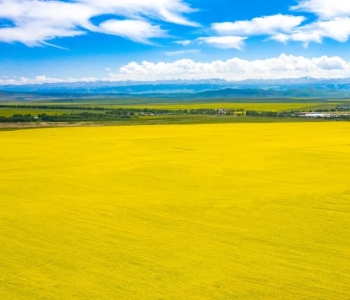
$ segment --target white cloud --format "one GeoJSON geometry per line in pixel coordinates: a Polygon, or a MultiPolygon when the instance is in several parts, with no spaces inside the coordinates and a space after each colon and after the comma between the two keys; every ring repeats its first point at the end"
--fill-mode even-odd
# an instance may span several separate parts
{"type": "MultiPolygon", "coordinates": [[[[244,42],[249,36],[260,35],[273,35],[275,40],[281,41],[282,37],[278,36],[282,33],[290,33],[293,29],[301,24],[305,19],[303,16],[279,15],[268,16],[257,18],[251,20],[231,22],[213,23],[211,26],[212,31],[218,35],[213,36],[197,38],[197,41],[206,43],[215,47],[225,49],[233,49],[242,50],[245,43],[244,42]]],[[[283,36],[285,43],[287,37],[283,36]]]]}
{"type": "Polygon", "coordinates": [[[225,61],[220,60],[208,63],[197,62],[187,59],[178,60],[171,63],[166,63],[162,62],[154,63],[145,61],[140,64],[132,62],[120,68],[119,73],[110,75],[113,80],[141,80],[139,81],[158,80],[191,79],[206,79],[217,78],[229,80],[260,79],[297,78],[307,76],[318,78],[329,78],[350,77],[350,63],[339,57],[329,57],[325,56],[310,59],[302,56],[295,56],[282,54],[281,56],[263,60],[252,60],[252,61],[235,58],[225,61]]]}
{"type": "Polygon", "coordinates": [[[60,83],[64,82],[68,83],[79,82],[94,82],[98,80],[98,79],[92,77],[80,78],[79,79],[73,78],[60,79],[58,78],[48,77],[44,75],[40,75],[33,78],[21,77],[17,77],[11,78],[7,77],[4,79],[0,79],[0,85],[17,85],[34,84],[55,83],[60,83]]]}
{"type": "MultiPolygon", "coordinates": [[[[189,26],[198,26],[198,24],[188,19],[188,15],[195,11],[189,4],[190,0],[64,0],[0,0],[0,21],[5,20],[0,27],[0,42],[12,43],[19,42],[29,46],[37,46],[48,45],[62,48],[52,44],[52,39],[79,36],[94,32],[120,36],[139,43],[153,44],[151,39],[169,37],[168,32],[159,26],[159,21],[189,26]],[[108,20],[104,21],[100,24],[93,24],[91,20],[98,16],[110,16],[108,20]]],[[[317,15],[317,20],[304,25],[307,21],[304,16],[276,14],[276,15],[257,17],[250,20],[212,23],[209,36],[196,38],[192,41],[188,40],[178,40],[173,43],[184,46],[188,46],[197,42],[207,44],[217,48],[242,50],[246,38],[254,36],[268,35],[269,39],[285,43],[292,41],[301,42],[306,46],[311,42],[321,43],[326,38],[342,42],[348,41],[350,34],[350,0],[298,0],[298,4],[290,8],[294,12],[307,12],[317,15]]]]}
{"type": "Polygon", "coordinates": [[[208,37],[202,37],[197,39],[197,41],[205,43],[218,48],[227,49],[235,49],[240,50],[243,48],[246,37],[234,36],[212,36],[208,37]]]}
{"type": "Polygon", "coordinates": [[[288,34],[279,34],[272,36],[272,39],[282,42],[295,41],[303,42],[306,47],[310,42],[322,43],[324,38],[329,38],[340,42],[344,42],[348,41],[350,34],[350,18],[335,18],[337,19],[326,21],[317,21],[313,23],[303,26],[296,28],[292,33],[288,34]]]}
{"type": "Polygon", "coordinates": [[[176,41],[173,43],[178,44],[183,46],[187,46],[191,44],[191,41],[189,40],[179,40],[181,41],[176,41]]]}
{"type": "Polygon", "coordinates": [[[45,41],[61,37],[72,37],[85,34],[85,32],[80,30],[76,30],[67,28],[53,27],[47,27],[40,23],[33,23],[20,27],[16,27],[0,28],[0,41],[10,43],[14,42],[19,41],[26,45],[31,46],[36,46],[48,44],[45,41]]]}
{"type": "Polygon", "coordinates": [[[102,32],[108,34],[115,35],[130,39],[135,42],[144,43],[149,43],[149,40],[153,38],[158,38],[167,36],[167,32],[163,30],[157,25],[152,25],[145,21],[141,20],[108,20],[108,21],[101,23],[99,27],[102,32]]]}
{"type": "Polygon", "coordinates": [[[290,9],[295,10],[309,12],[317,15],[319,18],[328,20],[337,17],[346,17],[350,16],[350,2],[347,0],[300,0],[298,4],[290,9]]]}
{"type": "MultiPolygon", "coordinates": [[[[118,73],[110,73],[110,77],[101,80],[116,81],[142,81],[173,80],[182,79],[186,80],[199,79],[211,79],[216,78],[230,80],[261,79],[299,78],[308,76],[316,78],[346,78],[350,77],[350,62],[346,61],[338,56],[331,57],[325,56],[314,58],[308,58],[300,56],[287,55],[283,54],[278,57],[261,60],[246,60],[238,58],[233,58],[226,61],[219,60],[208,63],[198,62],[188,59],[183,59],[168,63],[162,62],[154,63],[145,61],[141,63],[132,62],[120,68],[118,73]]],[[[27,84],[57,82],[76,82],[80,81],[93,82],[99,80],[95,78],[82,78],[78,79],[70,78],[64,79],[50,78],[43,75],[33,79],[21,77],[22,78],[8,78],[0,79],[0,85],[9,84],[27,84]]]]}
{"type": "Polygon", "coordinates": [[[300,0],[297,6],[291,7],[291,10],[308,12],[314,14],[318,17],[318,20],[303,26],[296,27],[290,33],[279,33],[272,36],[272,39],[283,42],[294,41],[303,42],[306,47],[311,42],[322,43],[325,37],[340,42],[347,42],[350,35],[350,2],[342,0],[300,0]]]}
{"type": "Polygon", "coordinates": [[[94,1],[90,0],[56,1],[34,0],[0,0],[0,19],[4,19],[12,21],[14,26],[0,28],[0,41],[9,43],[18,41],[29,46],[35,46],[42,45],[57,37],[70,37],[83,34],[88,31],[101,32],[123,36],[135,41],[148,42],[148,39],[156,37],[165,37],[164,32],[158,25],[153,25],[145,19],[160,20],[181,25],[198,26],[183,15],[194,11],[191,7],[182,0],[104,0],[94,1]],[[117,17],[127,18],[133,28],[124,28],[123,32],[120,32],[120,27],[124,23],[115,23],[123,21],[112,20],[102,23],[100,27],[90,23],[92,18],[101,15],[114,15],[117,17]],[[136,28],[140,24],[144,25],[144,29],[136,28]],[[142,32],[145,37],[141,38],[137,35],[142,32]]]}
{"type": "MultiPolygon", "coordinates": [[[[313,13],[319,13],[320,17],[326,17],[326,11],[331,19],[320,19],[305,25],[300,25],[306,20],[303,16],[281,15],[268,16],[245,21],[217,23],[212,24],[211,29],[218,35],[215,39],[219,39],[221,35],[225,36],[222,40],[224,44],[225,38],[229,35],[247,37],[251,36],[268,35],[270,40],[280,41],[278,42],[286,43],[290,41],[302,42],[306,48],[310,42],[322,43],[325,37],[340,42],[347,42],[350,35],[350,17],[333,17],[336,15],[349,15],[348,8],[350,9],[350,5],[345,4],[343,8],[337,0],[330,6],[330,10],[327,10],[328,0],[306,0],[299,3],[297,7],[291,9],[299,10],[304,9],[313,13]],[[324,14],[320,13],[324,8],[324,14]]],[[[242,45],[232,48],[240,49],[242,45]]]]}
{"type": "Polygon", "coordinates": [[[182,0],[107,0],[76,0],[76,1],[97,9],[100,14],[113,14],[125,16],[131,18],[136,18],[141,16],[145,16],[176,24],[192,26],[198,26],[195,22],[190,21],[182,15],[186,13],[190,13],[194,11],[191,7],[182,0]]]}
{"type": "Polygon", "coordinates": [[[197,49],[193,49],[189,50],[175,51],[166,52],[165,54],[168,56],[178,56],[188,54],[199,54],[201,51],[197,49]]]}
{"type": "Polygon", "coordinates": [[[299,26],[305,19],[304,17],[300,16],[285,15],[277,14],[279,15],[268,16],[257,18],[251,20],[243,21],[216,23],[212,24],[212,28],[217,34],[222,35],[248,36],[255,35],[269,35],[274,34],[280,32],[289,32],[295,27],[299,26]]]}

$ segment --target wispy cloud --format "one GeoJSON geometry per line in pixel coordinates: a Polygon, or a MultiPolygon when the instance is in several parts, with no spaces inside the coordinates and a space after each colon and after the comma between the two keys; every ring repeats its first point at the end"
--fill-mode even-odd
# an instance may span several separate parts
{"type": "Polygon", "coordinates": [[[74,0],[69,2],[61,0],[52,1],[38,0],[0,0],[0,20],[4,19],[12,21],[14,26],[10,27],[8,26],[0,28],[0,41],[9,43],[16,42],[20,42],[29,46],[36,46],[45,45],[46,42],[56,38],[71,37],[86,34],[90,31],[118,35],[137,42],[148,43],[151,38],[158,38],[166,36],[165,31],[161,29],[159,25],[155,25],[149,20],[159,20],[175,24],[189,26],[197,26],[197,24],[184,16],[194,11],[189,5],[182,0],[150,0],[146,1],[142,0],[134,0],[130,1],[122,0],[74,0]],[[127,18],[122,21],[113,18],[101,24],[95,25],[91,22],[91,18],[103,15],[113,15],[117,17],[127,18]]]}
{"type": "Polygon", "coordinates": [[[198,54],[202,51],[198,49],[189,49],[191,50],[175,51],[171,51],[164,53],[168,56],[179,56],[189,54],[198,54]]]}
{"type": "Polygon", "coordinates": [[[212,24],[212,28],[217,34],[222,35],[236,35],[241,36],[264,35],[269,35],[274,34],[280,32],[290,32],[294,28],[300,25],[306,18],[301,16],[283,15],[279,14],[278,15],[266,16],[244,21],[229,22],[217,23],[212,24]]]}
{"type": "Polygon", "coordinates": [[[149,44],[154,44],[153,40],[159,38],[178,38],[172,43],[187,46],[200,43],[223,49],[233,49],[242,50],[245,45],[245,40],[254,36],[261,36],[261,41],[300,42],[307,46],[310,42],[322,43],[324,39],[332,39],[341,42],[347,42],[350,36],[350,2],[342,0],[299,0],[295,6],[290,7],[290,13],[255,17],[247,20],[232,20],[232,22],[214,22],[211,26],[192,33],[193,39],[185,39],[181,40],[181,36],[174,37],[171,31],[172,27],[165,26],[163,22],[184,26],[200,26],[188,17],[197,10],[190,6],[191,0],[71,0],[0,0],[0,42],[10,43],[19,42],[31,47],[38,46],[50,46],[64,49],[53,39],[86,35],[90,32],[119,36],[138,43],[149,44]],[[97,24],[91,21],[97,16],[108,18],[97,24]],[[309,15],[301,16],[304,12],[312,14],[317,18],[309,18],[309,15]]]}
{"type": "Polygon", "coordinates": [[[109,20],[100,24],[99,28],[103,33],[120,36],[131,40],[137,42],[146,44],[150,43],[150,39],[155,38],[167,37],[167,31],[163,30],[157,25],[152,25],[146,21],[140,20],[109,20]]]}
{"type": "Polygon", "coordinates": [[[227,49],[233,49],[242,50],[243,46],[244,46],[244,42],[246,39],[246,37],[236,36],[211,36],[209,37],[202,37],[197,39],[197,41],[205,43],[218,48],[227,49]]]}
{"type": "Polygon", "coordinates": [[[191,44],[191,40],[178,40],[180,41],[176,41],[173,43],[178,44],[183,46],[187,46],[191,44]]]}

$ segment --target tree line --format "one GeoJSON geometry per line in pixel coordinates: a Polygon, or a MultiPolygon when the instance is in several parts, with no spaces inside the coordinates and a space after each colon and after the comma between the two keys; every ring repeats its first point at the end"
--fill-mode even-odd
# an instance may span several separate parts
{"type": "Polygon", "coordinates": [[[30,114],[16,114],[10,117],[4,117],[0,116],[0,122],[8,123],[15,122],[36,122],[40,121],[45,122],[69,122],[92,121],[115,121],[128,119],[137,118],[136,116],[125,115],[121,116],[117,115],[113,115],[97,113],[83,112],[84,113],[73,114],[51,115],[43,114],[39,114],[37,117],[30,114]]]}
{"type": "MultiPolygon", "coordinates": [[[[77,106],[39,105],[0,105],[0,108],[27,109],[39,109],[46,110],[44,109],[57,110],[70,110],[71,113],[68,118],[68,114],[63,114],[66,116],[58,115],[50,116],[43,114],[39,114],[38,117],[41,118],[45,115],[45,118],[49,118],[58,119],[62,118],[67,119],[69,118],[74,119],[81,118],[108,119],[112,119],[116,116],[123,117],[127,116],[131,117],[136,116],[165,115],[224,115],[231,116],[238,113],[243,116],[245,109],[213,109],[209,108],[187,109],[179,109],[145,108],[127,108],[123,107],[117,108],[93,107],[77,106]],[[76,110],[85,111],[78,113],[76,110]],[[94,113],[94,111],[98,112],[100,113],[94,113]],[[83,113],[90,113],[87,115],[83,113]]],[[[30,119],[29,115],[15,115],[9,118],[2,117],[3,122],[8,120],[6,119],[16,119],[21,118],[25,120],[30,119]]]]}
{"type": "Polygon", "coordinates": [[[285,111],[281,112],[269,111],[261,111],[247,110],[246,112],[246,116],[253,117],[267,117],[271,118],[286,117],[290,117],[294,115],[294,112],[289,112],[285,111]]]}

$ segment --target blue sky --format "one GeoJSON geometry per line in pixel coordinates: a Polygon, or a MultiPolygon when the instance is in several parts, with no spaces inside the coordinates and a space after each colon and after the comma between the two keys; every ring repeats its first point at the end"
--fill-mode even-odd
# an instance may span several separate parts
{"type": "Polygon", "coordinates": [[[277,1],[245,0],[88,0],[55,1],[35,0],[0,0],[0,84],[90,80],[145,80],[222,78],[229,80],[238,80],[250,78],[273,78],[309,76],[318,77],[350,77],[350,45],[348,41],[350,34],[350,4],[342,0],[281,0],[277,1]]]}

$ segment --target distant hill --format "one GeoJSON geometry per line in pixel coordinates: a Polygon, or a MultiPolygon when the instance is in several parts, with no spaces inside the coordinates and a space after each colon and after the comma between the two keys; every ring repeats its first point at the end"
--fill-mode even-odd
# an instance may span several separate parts
{"type": "Polygon", "coordinates": [[[201,80],[175,80],[147,82],[133,81],[127,81],[113,82],[109,81],[54,83],[37,84],[15,85],[10,85],[0,86],[0,90],[11,92],[50,94],[114,94],[119,96],[134,95],[175,94],[192,95],[196,93],[211,91],[230,89],[247,90],[247,92],[242,92],[242,95],[250,93],[263,96],[268,95],[268,93],[263,91],[269,90],[271,94],[276,94],[272,91],[292,91],[298,94],[300,90],[316,90],[329,92],[334,91],[339,91],[350,94],[350,78],[340,79],[318,79],[307,77],[293,79],[270,79],[266,80],[258,79],[252,79],[240,81],[228,81],[219,79],[201,80]]]}
{"type": "Polygon", "coordinates": [[[199,92],[194,95],[195,98],[215,98],[246,97],[250,98],[252,97],[257,98],[264,97],[262,98],[269,97],[280,97],[284,94],[281,92],[272,90],[246,89],[237,89],[227,88],[225,89],[215,90],[199,92]]]}
{"type": "Polygon", "coordinates": [[[225,88],[227,89],[214,90],[195,93],[193,96],[195,98],[342,98],[347,96],[348,92],[333,90],[304,89],[288,90],[283,91],[259,89],[239,89],[225,88]]]}
{"type": "Polygon", "coordinates": [[[59,102],[69,102],[73,99],[77,101],[87,99],[92,101],[95,99],[112,99],[130,101],[127,99],[133,99],[136,103],[138,99],[172,99],[173,102],[180,101],[198,101],[202,99],[277,99],[308,98],[321,99],[350,98],[350,89],[329,87],[330,88],[318,88],[309,86],[302,88],[281,89],[259,88],[237,88],[216,86],[202,84],[202,85],[194,87],[190,89],[188,85],[181,88],[177,85],[173,87],[169,85],[155,85],[151,86],[145,85],[138,85],[131,87],[98,87],[95,91],[84,92],[84,89],[73,89],[70,91],[64,88],[51,89],[46,85],[35,85],[36,92],[30,89],[26,90],[26,86],[16,86],[15,91],[10,90],[0,91],[0,102],[23,101],[38,101],[43,100],[59,102]],[[201,91],[194,91],[197,89],[201,91]]]}
{"type": "Polygon", "coordinates": [[[96,82],[94,83],[60,83],[36,85],[22,85],[0,86],[0,89],[15,92],[40,93],[45,94],[62,93],[97,94],[149,94],[164,93],[168,94],[177,93],[195,93],[201,91],[219,89],[227,86],[226,85],[214,83],[200,83],[196,84],[192,83],[137,83],[139,84],[123,83],[126,85],[120,85],[120,83],[106,82],[96,82]]]}

